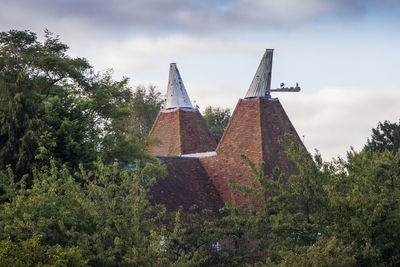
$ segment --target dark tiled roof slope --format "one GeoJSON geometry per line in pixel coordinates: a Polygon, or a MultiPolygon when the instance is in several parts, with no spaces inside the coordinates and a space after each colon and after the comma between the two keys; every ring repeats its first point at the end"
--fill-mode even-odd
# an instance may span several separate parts
{"type": "Polygon", "coordinates": [[[277,166],[284,172],[289,175],[298,173],[298,170],[294,163],[287,156],[285,152],[285,148],[280,144],[280,140],[287,140],[286,134],[290,134],[294,136],[295,140],[305,148],[295,129],[282,106],[279,100],[274,101],[270,101],[261,97],[260,101],[262,138],[263,160],[266,164],[264,169],[265,174],[271,174],[274,168],[277,166]]]}
{"type": "Polygon", "coordinates": [[[158,180],[157,184],[153,186],[151,191],[153,196],[152,201],[153,204],[164,204],[169,211],[175,211],[181,206],[188,211],[192,205],[196,205],[201,209],[208,209],[216,213],[222,206],[222,201],[218,192],[208,176],[205,170],[197,158],[165,157],[160,157],[161,162],[166,168],[168,173],[166,177],[158,180]]]}
{"type": "Polygon", "coordinates": [[[211,134],[202,116],[198,110],[194,112],[180,110],[180,128],[181,142],[182,154],[188,154],[204,152],[211,151],[215,151],[217,144],[215,140],[211,134]]]}

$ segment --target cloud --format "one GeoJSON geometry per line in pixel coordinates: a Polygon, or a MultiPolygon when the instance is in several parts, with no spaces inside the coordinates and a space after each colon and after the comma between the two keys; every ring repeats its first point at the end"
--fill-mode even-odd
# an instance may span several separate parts
{"type": "MultiPolygon", "coordinates": [[[[97,44],[82,53],[93,59],[93,64],[100,67],[111,66],[117,66],[120,71],[126,73],[132,73],[149,70],[154,71],[160,68],[165,72],[166,64],[172,62],[180,62],[178,61],[193,62],[195,58],[202,62],[207,61],[217,55],[220,58],[228,54],[249,54],[258,55],[262,52],[264,47],[258,44],[234,41],[223,41],[197,37],[191,37],[183,35],[173,35],[164,37],[139,37],[130,39],[123,41],[107,41],[97,44]]],[[[215,65],[219,63],[214,58],[214,62],[210,61],[210,65],[215,65]]],[[[226,64],[226,61],[220,63],[226,64]]]]}
{"type": "Polygon", "coordinates": [[[281,94],[279,97],[289,117],[297,130],[298,134],[305,137],[305,145],[311,153],[315,148],[320,151],[325,160],[330,160],[332,157],[345,156],[352,145],[357,151],[366,143],[367,139],[372,133],[371,129],[376,127],[379,121],[383,121],[388,120],[396,123],[400,117],[398,106],[400,102],[400,88],[371,89],[361,88],[328,88],[312,94],[281,94]]]}
{"type": "Polygon", "coordinates": [[[226,41],[216,40],[200,37],[191,37],[183,35],[173,35],[165,37],[139,37],[120,42],[116,41],[103,42],[93,46],[81,47],[73,51],[76,55],[85,55],[91,64],[95,66],[98,71],[113,66],[115,73],[114,78],[118,79],[124,76],[130,77],[132,86],[141,84],[148,85],[156,85],[161,92],[165,93],[168,77],[169,63],[176,62],[191,99],[196,101],[200,107],[204,108],[208,105],[223,107],[234,107],[238,98],[243,96],[254,74],[265,47],[265,43],[252,43],[236,41],[226,41]],[[249,65],[254,67],[248,69],[249,65]]]}
{"type": "Polygon", "coordinates": [[[400,10],[400,5],[394,0],[375,1],[371,0],[339,0],[335,1],[327,0],[267,0],[263,1],[255,0],[205,0],[201,1],[195,0],[182,1],[178,0],[148,0],[144,1],[126,0],[113,1],[103,0],[52,0],[18,0],[3,4],[0,13],[0,26],[5,27],[25,27],[36,31],[47,27],[51,30],[57,30],[63,28],[73,31],[91,28],[90,34],[95,34],[99,32],[107,32],[107,35],[125,35],[133,32],[174,33],[217,33],[241,30],[249,31],[277,27],[284,27],[295,28],[316,20],[331,17],[344,17],[355,20],[373,9],[400,10]],[[76,26],[69,24],[73,21],[78,22],[76,26]]]}

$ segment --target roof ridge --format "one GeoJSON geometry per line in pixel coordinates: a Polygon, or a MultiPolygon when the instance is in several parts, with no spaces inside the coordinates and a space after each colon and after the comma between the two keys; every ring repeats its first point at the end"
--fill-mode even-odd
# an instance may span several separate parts
{"type": "Polygon", "coordinates": [[[235,113],[236,113],[239,106],[239,104],[242,100],[243,99],[239,99],[238,103],[237,103],[235,108],[231,115],[227,125],[224,130],[223,134],[219,142],[218,143],[216,148],[215,151],[218,151],[220,146],[223,142],[225,138],[225,136],[230,128],[232,123],[232,119],[234,118],[235,113]]]}
{"type": "Polygon", "coordinates": [[[265,164],[266,164],[265,159],[266,154],[264,150],[264,143],[265,145],[264,139],[265,137],[263,132],[264,127],[266,127],[266,125],[264,125],[263,118],[263,109],[264,111],[262,100],[261,98],[258,98],[259,119],[259,124],[260,126],[259,131],[260,129],[261,143],[261,158],[264,163],[265,164]]]}

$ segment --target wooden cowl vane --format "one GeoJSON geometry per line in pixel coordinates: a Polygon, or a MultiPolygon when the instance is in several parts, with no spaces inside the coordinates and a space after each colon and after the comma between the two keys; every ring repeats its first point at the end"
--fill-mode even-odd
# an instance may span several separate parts
{"type": "Polygon", "coordinates": [[[258,68],[248,90],[245,96],[245,98],[270,96],[271,80],[272,71],[273,49],[267,49],[263,56],[258,68]]]}
{"type": "Polygon", "coordinates": [[[201,152],[214,151],[216,147],[216,143],[211,134],[202,116],[196,107],[194,109],[187,93],[179,72],[175,63],[171,63],[170,68],[166,104],[164,109],[160,111],[154,123],[149,135],[154,142],[149,147],[149,153],[158,156],[178,156],[186,154],[201,153],[201,152]]]}

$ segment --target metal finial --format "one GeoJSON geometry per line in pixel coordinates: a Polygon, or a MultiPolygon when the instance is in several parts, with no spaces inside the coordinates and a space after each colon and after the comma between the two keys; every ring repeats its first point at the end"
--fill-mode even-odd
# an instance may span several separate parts
{"type": "Polygon", "coordinates": [[[171,63],[170,66],[168,86],[167,91],[166,102],[165,109],[180,108],[193,108],[193,107],[182,80],[178,69],[175,63],[171,63]]]}

